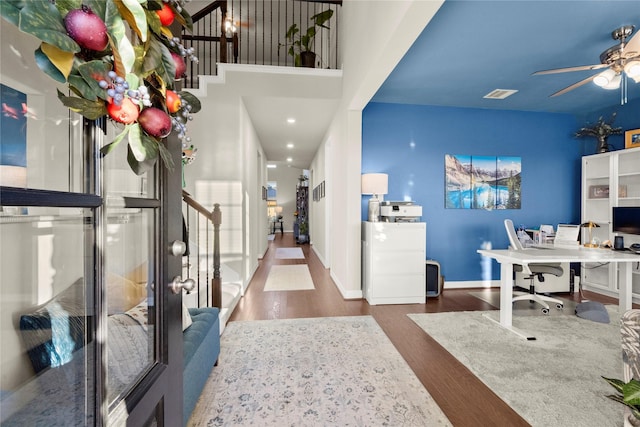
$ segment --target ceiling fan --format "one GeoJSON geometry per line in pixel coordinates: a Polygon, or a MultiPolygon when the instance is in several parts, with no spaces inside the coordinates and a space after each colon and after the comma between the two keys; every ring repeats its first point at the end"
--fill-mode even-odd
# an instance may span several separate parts
{"type": "Polygon", "coordinates": [[[551,95],[551,97],[562,95],[587,83],[592,81],[597,85],[607,89],[616,89],[622,86],[623,90],[623,104],[626,97],[626,77],[633,79],[636,83],[640,83],[640,31],[631,37],[635,28],[633,25],[627,25],[616,29],[611,33],[611,37],[619,42],[617,45],[611,47],[600,54],[600,64],[553,69],[538,71],[532,74],[535,75],[551,74],[578,71],[591,70],[596,70],[606,68],[606,70],[577,82],[551,95]]]}

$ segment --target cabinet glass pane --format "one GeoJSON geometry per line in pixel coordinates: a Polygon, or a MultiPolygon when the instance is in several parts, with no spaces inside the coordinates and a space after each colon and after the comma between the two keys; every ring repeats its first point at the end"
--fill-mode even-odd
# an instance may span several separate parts
{"type": "Polygon", "coordinates": [[[600,178],[607,178],[608,181],[609,173],[609,156],[593,156],[585,160],[583,169],[585,172],[585,176],[587,179],[600,178]]]}
{"type": "Polygon", "coordinates": [[[156,316],[153,290],[155,286],[154,279],[156,270],[154,262],[155,209],[147,209],[107,208],[107,229],[105,259],[106,278],[105,291],[107,310],[107,375],[108,399],[110,403],[122,398],[151,367],[155,360],[156,316]]]}
{"type": "Polygon", "coordinates": [[[639,169],[640,161],[640,150],[634,149],[635,150],[624,151],[620,153],[618,160],[618,171],[619,175],[634,174],[640,173],[639,169]]]}
{"type": "Polygon", "coordinates": [[[0,216],[0,386],[0,425],[5,426],[24,426],[49,425],[82,426],[94,424],[93,379],[94,374],[93,303],[93,213],[89,210],[65,208],[46,209],[15,207],[22,214],[18,216],[0,216]]]}

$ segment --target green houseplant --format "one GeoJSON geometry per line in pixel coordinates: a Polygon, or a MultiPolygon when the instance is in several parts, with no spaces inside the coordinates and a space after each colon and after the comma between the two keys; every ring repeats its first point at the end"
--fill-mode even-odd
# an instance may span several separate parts
{"type": "Polygon", "coordinates": [[[601,377],[606,381],[620,394],[607,395],[607,397],[628,407],[633,417],[633,421],[629,420],[632,425],[640,425],[640,381],[632,379],[626,384],[623,380],[601,377]]]}
{"type": "Polygon", "coordinates": [[[314,15],[309,19],[314,23],[308,28],[305,33],[301,33],[296,23],[292,24],[287,31],[285,36],[288,41],[287,45],[289,45],[288,54],[294,58],[294,65],[314,68],[316,54],[312,50],[313,44],[318,28],[330,29],[325,23],[333,16],[333,10],[329,9],[314,15]]]}

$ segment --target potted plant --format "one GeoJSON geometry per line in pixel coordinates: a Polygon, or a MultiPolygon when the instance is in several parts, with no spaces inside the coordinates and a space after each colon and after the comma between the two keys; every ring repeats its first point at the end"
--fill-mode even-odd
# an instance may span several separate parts
{"type": "Polygon", "coordinates": [[[308,224],[306,221],[302,221],[299,226],[299,230],[298,243],[304,243],[308,242],[308,224]]]}
{"type": "Polygon", "coordinates": [[[640,426],[640,381],[632,379],[627,383],[621,380],[601,377],[606,381],[613,387],[614,387],[619,394],[608,395],[607,397],[628,407],[631,413],[625,420],[625,426],[640,426]]]}
{"type": "Polygon", "coordinates": [[[602,115],[596,124],[590,127],[583,127],[576,132],[575,137],[583,137],[588,136],[597,138],[598,144],[596,149],[597,153],[604,153],[610,150],[607,140],[610,135],[615,135],[622,134],[622,127],[613,127],[612,125],[617,114],[614,111],[609,122],[604,122],[602,115]]]}
{"type": "Polygon", "coordinates": [[[285,36],[288,41],[290,46],[287,53],[294,58],[294,66],[300,66],[314,68],[316,54],[312,50],[314,40],[317,33],[317,27],[328,29],[330,28],[324,24],[333,16],[333,10],[329,9],[314,15],[309,19],[314,23],[308,28],[305,33],[301,33],[296,23],[292,24],[287,31],[285,36]]]}

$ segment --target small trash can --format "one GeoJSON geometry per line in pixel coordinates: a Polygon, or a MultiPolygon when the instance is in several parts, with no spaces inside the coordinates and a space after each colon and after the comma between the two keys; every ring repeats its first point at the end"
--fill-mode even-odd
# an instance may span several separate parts
{"type": "Polygon", "coordinates": [[[437,261],[431,260],[426,260],[426,291],[427,297],[437,297],[441,293],[443,282],[444,281],[441,275],[440,265],[437,261]]]}

